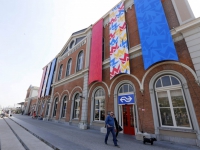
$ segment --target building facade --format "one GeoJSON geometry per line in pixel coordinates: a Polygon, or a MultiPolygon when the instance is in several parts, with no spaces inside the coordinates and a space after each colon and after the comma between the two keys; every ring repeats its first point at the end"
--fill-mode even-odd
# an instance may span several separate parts
{"type": "MultiPolygon", "coordinates": [[[[38,111],[41,106],[46,114],[46,118],[50,120],[78,126],[82,129],[94,128],[99,129],[105,126],[105,118],[110,111],[113,111],[123,129],[122,133],[127,134],[136,135],[141,132],[147,132],[161,140],[166,140],[195,145],[199,145],[200,135],[199,125],[200,121],[199,101],[200,93],[200,18],[195,19],[187,0],[169,0],[146,0],[142,1],[136,0],[126,0],[120,2],[94,24],[85,29],[73,33],[62,49],[56,57],[57,60],[53,79],[49,82],[51,90],[38,104],[38,111]],[[45,98],[47,106],[43,105],[45,98]]],[[[46,89],[45,82],[45,75],[49,67],[45,67],[40,87],[41,91],[46,89]]]]}
{"type": "Polygon", "coordinates": [[[31,84],[27,90],[26,98],[24,104],[24,114],[32,114],[34,110],[35,112],[36,110],[37,101],[38,97],[38,93],[39,87],[33,86],[31,84]]]}

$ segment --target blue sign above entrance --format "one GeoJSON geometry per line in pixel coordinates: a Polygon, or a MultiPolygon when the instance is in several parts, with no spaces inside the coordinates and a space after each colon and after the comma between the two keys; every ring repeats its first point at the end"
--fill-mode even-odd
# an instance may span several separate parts
{"type": "Polygon", "coordinates": [[[124,95],[119,95],[118,98],[118,103],[119,105],[130,104],[134,104],[135,102],[134,98],[134,94],[128,94],[124,95]]]}

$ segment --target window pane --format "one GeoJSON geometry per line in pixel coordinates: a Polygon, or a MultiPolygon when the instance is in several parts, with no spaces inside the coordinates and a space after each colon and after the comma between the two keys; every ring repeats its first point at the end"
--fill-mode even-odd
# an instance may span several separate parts
{"type": "Polygon", "coordinates": [[[165,91],[163,92],[159,92],[157,93],[158,97],[159,107],[169,107],[170,105],[169,104],[168,95],[167,97],[167,92],[165,91]]]}
{"type": "Polygon", "coordinates": [[[159,79],[156,84],[156,88],[163,86],[161,84],[161,80],[159,79]]]}
{"type": "Polygon", "coordinates": [[[173,126],[172,116],[171,113],[170,108],[160,108],[161,119],[162,125],[171,126],[173,126]]]}
{"type": "Polygon", "coordinates": [[[133,92],[133,88],[130,84],[129,87],[129,92],[133,92]]]}
{"type": "Polygon", "coordinates": [[[186,108],[174,108],[175,117],[177,125],[177,126],[184,127],[190,127],[190,125],[187,113],[186,108]]]}
{"type": "Polygon", "coordinates": [[[121,87],[119,91],[119,93],[123,93],[123,88],[121,87]]]}
{"type": "Polygon", "coordinates": [[[104,95],[103,94],[103,90],[102,89],[98,90],[100,91],[100,96],[104,95]]]}
{"type": "Polygon", "coordinates": [[[100,112],[101,117],[100,115],[100,120],[104,121],[105,119],[105,112],[106,111],[102,110],[100,112]]]}
{"type": "Polygon", "coordinates": [[[176,90],[170,91],[171,95],[171,96],[173,107],[185,107],[185,105],[181,90],[179,89],[180,90],[176,90]]]}
{"type": "Polygon", "coordinates": [[[95,110],[95,120],[99,120],[99,110],[95,110]]]}
{"type": "Polygon", "coordinates": [[[65,117],[66,104],[66,102],[63,103],[62,113],[61,117],[65,117]]]}
{"type": "Polygon", "coordinates": [[[105,109],[105,99],[101,99],[103,100],[100,100],[100,109],[103,110],[105,109]]]}
{"type": "Polygon", "coordinates": [[[169,76],[165,76],[163,77],[162,78],[162,82],[163,86],[170,86],[171,84],[169,76]]]}
{"type": "Polygon", "coordinates": [[[76,105],[78,105],[76,100],[75,103],[74,109],[77,109],[78,106],[76,105]]]}
{"type": "Polygon", "coordinates": [[[79,118],[79,110],[75,110],[75,118],[79,118]]]}
{"type": "Polygon", "coordinates": [[[95,109],[99,109],[99,100],[95,100],[95,109]]]}
{"type": "Polygon", "coordinates": [[[128,92],[128,85],[126,83],[124,86],[124,92],[128,92]]]}
{"type": "Polygon", "coordinates": [[[176,79],[177,78],[172,77],[171,76],[172,85],[176,85],[181,83],[176,79]]]}

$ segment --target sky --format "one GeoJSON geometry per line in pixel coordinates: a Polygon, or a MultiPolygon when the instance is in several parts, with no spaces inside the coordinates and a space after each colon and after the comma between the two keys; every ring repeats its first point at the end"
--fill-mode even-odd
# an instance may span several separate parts
{"type": "MultiPolygon", "coordinates": [[[[73,32],[86,28],[93,24],[105,14],[121,0],[118,0],[76,0],[0,0],[0,107],[13,107],[20,106],[16,104],[25,101],[26,93],[30,85],[37,86],[39,87],[42,76],[42,68],[45,66],[58,54],[73,32]]],[[[200,6],[200,0],[188,0],[196,18],[200,16],[200,9],[197,7],[200,6]]]]}

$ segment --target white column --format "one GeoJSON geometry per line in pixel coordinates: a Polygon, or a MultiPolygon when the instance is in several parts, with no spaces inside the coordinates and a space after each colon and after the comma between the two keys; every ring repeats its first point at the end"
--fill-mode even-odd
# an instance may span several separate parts
{"type": "Polygon", "coordinates": [[[87,129],[87,123],[88,125],[87,121],[87,117],[88,105],[88,96],[87,98],[88,90],[88,72],[86,72],[84,76],[83,90],[82,97],[82,109],[81,118],[81,122],[79,123],[79,127],[82,129],[87,129]]]}

